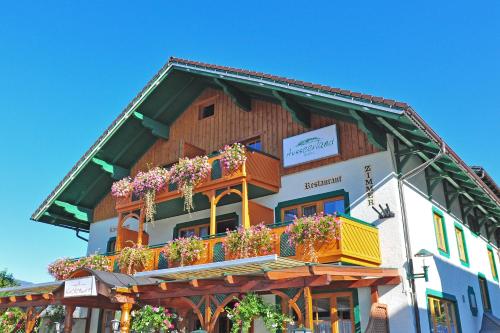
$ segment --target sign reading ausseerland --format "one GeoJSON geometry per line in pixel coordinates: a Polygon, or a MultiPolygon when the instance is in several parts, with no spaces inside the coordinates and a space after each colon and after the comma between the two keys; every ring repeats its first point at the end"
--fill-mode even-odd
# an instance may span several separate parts
{"type": "Polygon", "coordinates": [[[329,126],[295,136],[287,138],[283,140],[283,163],[284,167],[288,167],[328,157],[337,155],[339,154],[337,130],[336,125],[329,126]]]}

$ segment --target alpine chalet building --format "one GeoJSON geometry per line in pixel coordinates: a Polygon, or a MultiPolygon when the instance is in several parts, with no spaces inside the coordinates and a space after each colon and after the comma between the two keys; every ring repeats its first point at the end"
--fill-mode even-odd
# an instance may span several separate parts
{"type": "MultiPolygon", "coordinates": [[[[500,192],[494,180],[480,167],[469,167],[409,105],[392,100],[256,72],[172,58],[167,63],[107,129],[33,214],[32,220],[74,230],[78,236],[89,232],[87,254],[101,253],[109,257],[113,273],[79,269],[68,280],[0,291],[0,308],[19,306],[27,309],[61,303],[79,320],[65,322],[64,332],[111,332],[111,318],[121,318],[121,332],[130,331],[130,312],[146,304],[165,306],[183,317],[179,327],[189,332],[199,329],[216,333],[229,332],[231,322],[224,310],[235,298],[253,292],[295,319],[286,326],[286,331],[307,328],[315,332],[485,332],[500,327],[499,251],[500,237],[500,192]],[[148,222],[144,200],[134,195],[116,199],[110,191],[114,182],[157,167],[170,168],[184,158],[206,157],[210,173],[192,189],[192,212],[186,212],[180,187],[170,183],[155,195],[156,211],[153,222],[148,222]],[[312,261],[305,246],[293,242],[288,231],[296,219],[324,215],[336,215],[338,234],[315,246],[317,256],[312,261]],[[271,253],[237,258],[228,254],[227,230],[248,229],[263,223],[273,233],[271,253]],[[202,238],[204,251],[194,261],[182,266],[167,260],[161,248],[170,240],[194,236],[202,238]],[[152,259],[135,274],[127,274],[118,263],[120,252],[131,244],[147,246],[152,259]],[[225,172],[220,150],[236,142],[245,145],[245,160],[235,172],[225,172]],[[68,295],[69,285],[91,275],[96,293],[68,295]]],[[[251,329],[255,332],[266,332],[261,318],[255,318],[251,329]]]]}

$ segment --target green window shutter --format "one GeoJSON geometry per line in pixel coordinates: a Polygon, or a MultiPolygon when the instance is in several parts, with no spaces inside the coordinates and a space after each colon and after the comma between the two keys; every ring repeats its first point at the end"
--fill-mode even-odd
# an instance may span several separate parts
{"type": "Polygon", "coordinates": [[[225,254],[223,244],[222,242],[219,242],[215,244],[213,250],[213,262],[220,262],[225,260],[225,254]]]}
{"type": "Polygon", "coordinates": [[[178,187],[177,183],[169,183],[168,186],[168,191],[171,192],[175,191],[179,188],[178,187]]]}
{"type": "Polygon", "coordinates": [[[280,256],[285,257],[294,256],[296,255],[296,251],[295,246],[291,245],[289,241],[289,237],[287,233],[282,233],[280,236],[280,256]]]}
{"type": "Polygon", "coordinates": [[[115,259],[113,267],[113,272],[118,273],[120,273],[120,268],[118,262],[118,261],[119,260],[115,259]]]}
{"type": "Polygon", "coordinates": [[[164,269],[168,268],[168,261],[166,257],[165,257],[163,253],[161,253],[159,254],[158,263],[158,269],[164,269]]]}
{"type": "Polygon", "coordinates": [[[211,175],[211,179],[214,180],[218,179],[222,177],[222,170],[220,160],[216,159],[212,164],[211,175]]]}

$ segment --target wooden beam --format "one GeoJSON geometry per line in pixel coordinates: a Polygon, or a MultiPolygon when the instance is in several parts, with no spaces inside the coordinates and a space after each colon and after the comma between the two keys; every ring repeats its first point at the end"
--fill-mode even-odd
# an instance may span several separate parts
{"type": "Polygon", "coordinates": [[[114,164],[105,161],[96,157],[92,157],[92,162],[97,165],[104,171],[111,175],[112,179],[117,180],[121,179],[129,175],[130,174],[130,170],[114,164]]]}
{"type": "Polygon", "coordinates": [[[293,119],[303,127],[310,128],[311,123],[310,118],[310,112],[307,110],[284,93],[273,90],[272,92],[274,96],[278,99],[282,107],[290,113],[293,119]]]}
{"type": "Polygon", "coordinates": [[[234,284],[235,283],[234,278],[232,275],[229,275],[227,276],[223,279],[227,282],[226,283],[230,284],[234,284]]]}
{"type": "Polygon", "coordinates": [[[54,200],[54,204],[62,208],[68,213],[72,215],[77,219],[82,221],[89,222],[92,220],[92,209],[80,206],[75,205],[70,203],[58,200],[54,200]]]}
{"type": "Polygon", "coordinates": [[[219,78],[214,78],[215,83],[223,89],[224,93],[231,97],[234,103],[247,112],[251,111],[251,98],[239,89],[228,83],[224,80],[219,78]]]}
{"type": "Polygon", "coordinates": [[[133,113],[134,117],[140,120],[142,125],[146,128],[150,130],[153,135],[159,138],[166,139],[170,138],[169,137],[169,131],[170,129],[168,125],[164,124],[163,124],[136,111],[136,112],[133,113]]]}
{"type": "Polygon", "coordinates": [[[384,131],[376,128],[373,123],[368,121],[359,113],[353,109],[349,109],[350,115],[355,119],[357,123],[357,127],[363,131],[367,135],[369,142],[379,149],[384,150],[387,148],[387,139],[384,131]]]}

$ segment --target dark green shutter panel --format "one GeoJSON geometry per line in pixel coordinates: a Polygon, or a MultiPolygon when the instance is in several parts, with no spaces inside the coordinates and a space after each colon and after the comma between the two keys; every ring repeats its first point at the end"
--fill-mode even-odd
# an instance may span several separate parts
{"type": "Polygon", "coordinates": [[[280,256],[285,257],[294,256],[296,255],[296,251],[295,246],[291,245],[289,241],[289,238],[287,233],[282,233],[280,237],[280,256]]]}
{"type": "Polygon", "coordinates": [[[164,269],[168,268],[168,261],[165,257],[163,253],[161,253],[159,254],[158,263],[158,269],[164,269]]]}
{"type": "Polygon", "coordinates": [[[120,268],[118,262],[118,260],[115,260],[114,263],[113,268],[113,272],[118,273],[120,273],[120,268]]]}
{"type": "Polygon", "coordinates": [[[220,160],[216,159],[212,164],[211,175],[211,179],[213,180],[218,179],[222,177],[222,172],[220,160]]]}
{"type": "Polygon", "coordinates": [[[176,191],[178,188],[177,183],[169,183],[168,186],[168,191],[171,192],[176,191]]]}
{"type": "Polygon", "coordinates": [[[222,242],[219,242],[215,244],[213,250],[213,262],[220,262],[225,260],[225,255],[224,251],[223,244],[222,242]]]}

